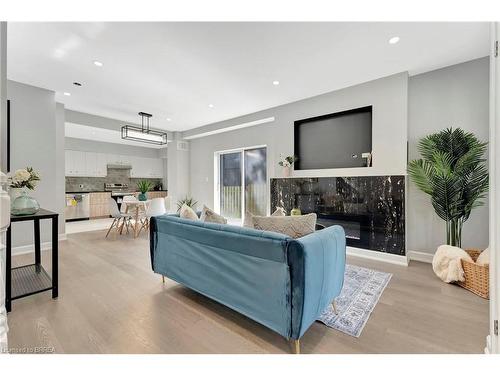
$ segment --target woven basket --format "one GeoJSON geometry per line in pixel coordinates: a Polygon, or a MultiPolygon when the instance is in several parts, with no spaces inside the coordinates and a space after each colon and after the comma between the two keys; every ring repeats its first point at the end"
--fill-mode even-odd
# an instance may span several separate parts
{"type": "Polygon", "coordinates": [[[467,261],[462,259],[461,262],[464,271],[465,277],[465,282],[458,281],[457,284],[466,289],[485,299],[489,299],[489,265],[479,265],[474,263],[477,259],[481,252],[480,250],[476,249],[466,249],[465,251],[470,255],[474,262],[467,261]]]}

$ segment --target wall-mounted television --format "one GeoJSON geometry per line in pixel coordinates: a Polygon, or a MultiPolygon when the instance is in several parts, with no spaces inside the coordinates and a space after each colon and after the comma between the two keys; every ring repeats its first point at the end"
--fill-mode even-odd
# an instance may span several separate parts
{"type": "Polygon", "coordinates": [[[295,170],[367,167],[367,159],[362,156],[372,151],[372,106],[365,107],[294,121],[294,153],[298,159],[294,165],[295,170]]]}

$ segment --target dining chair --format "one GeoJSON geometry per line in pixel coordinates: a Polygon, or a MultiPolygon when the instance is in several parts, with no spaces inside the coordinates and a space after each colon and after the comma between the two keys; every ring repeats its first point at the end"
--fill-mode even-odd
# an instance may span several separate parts
{"type": "Polygon", "coordinates": [[[141,222],[141,226],[139,230],[139,235],[142,229],[146,230],[149,228],[150,218],[152,217],[164,215],[166,212],[165,206],[165,202],[164,198],[153,198],[147,208],[144,216],[141,222]]]}
{"type": "Polygon", "coordinates": [[[107,238],[112,229],[116,227],[116,231],[122,234],[124,225],[126,227],[127,233],[129,228],[131,216],[130,214],[120,212],[116,200],[109,196],[108,201],[108,205],[110,213],[113,219],[113,221],[110,227],[107,232],[106,237],[107,238]]]}
{"type": "Polygon", "coordinates": [[[126,195],[128,196],[123,196],[122,200],[121,211],[123,213],[127,213],[127,206],[126,202],[136,202],[137,200],[137,198],[135,196],[131,195],[126,195]]]}

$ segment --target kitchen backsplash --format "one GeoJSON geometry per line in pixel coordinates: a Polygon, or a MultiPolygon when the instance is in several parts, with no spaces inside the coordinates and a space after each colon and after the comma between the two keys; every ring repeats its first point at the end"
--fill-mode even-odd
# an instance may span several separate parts
{"type": "MultiPolygon", "coordinates": [[[[163,180],[158,178],[130,178],[130,170],[124,169],[108,169],[106,177],[65,177],[65,188],[66,192],[91,191],[104,191],[104,183],[124,184],[128,184],[131,190],[135,190],[138,182],[142,180],[147,180],[152,182],[154,187],[155,186],[163,183],[163,180]],[[79,186],[83,184],[83,188],[79,186]]],[[[165,191],[165,186],[162,187],[165,191]]]]}

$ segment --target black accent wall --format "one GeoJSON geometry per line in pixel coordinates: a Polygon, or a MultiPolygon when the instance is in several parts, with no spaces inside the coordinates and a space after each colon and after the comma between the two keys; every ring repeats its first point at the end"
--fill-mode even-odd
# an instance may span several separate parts
{"type": "Polygon", "coordinates": [[[337,224],[343,226],[346,233],[347,245],[360,248],[400,255],[405,255],[405,176],[363,176],[361,177],[330,177],[308,178],[271,178],[271,213],[277,205],[284,207],[288,215],[293,208],[299,208],[303,214],[315,212],[318,216],[318,224],[328,226],[337,224]]]}

